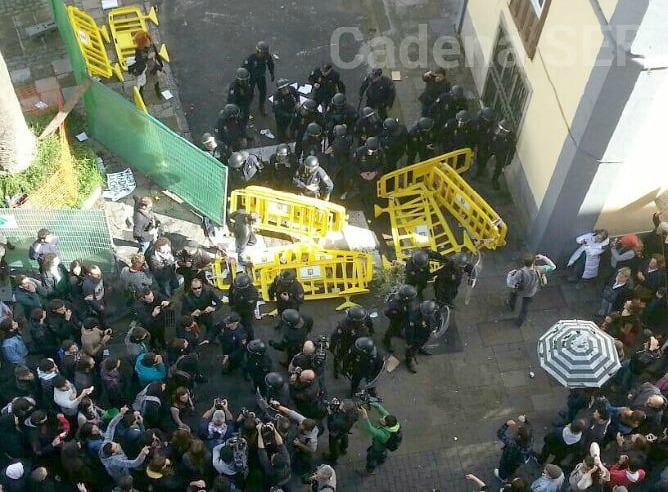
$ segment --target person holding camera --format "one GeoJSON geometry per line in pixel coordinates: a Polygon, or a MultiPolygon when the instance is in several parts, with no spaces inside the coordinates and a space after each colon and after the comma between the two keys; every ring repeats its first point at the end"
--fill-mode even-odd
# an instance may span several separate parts
{"type": "Polygon", "coordinates": [[[327,464],[323,464],[318,466],[315,473],[307,479],[307,483],[311,483],[311,492],[318,492],[323,491],[332,492],[336,492],[337,480],[335,471],[333,467],[327,464]]]}
{"type": "Polygon", "coordinates": [[[319,430],[316,421],[288,408],[281,405],[277,402],[273,400],[268,403],[281,414],[286,416],[298,425],[297,434],[292,443],[294,452],[292,461],[295,473],[302,475],[308,472],[312,467],[312,461],[317,449],[319,430]]]}
{"type": "Polygon", "coordinates": [[[379,402],[370,402],[369,407],[377,412],[380,416],[379,425],[375,425],[370,421],[367,410],[363,406],[358,409],[358,413],[362,420],[362,425],[364,429],[372,438],[371,445],[367,448],[366,467],[360,474],[365,475],[370,475],[374,474],[377,467],[385,462],[387,458],[387,450],[394,451],[398,448],[402,438],[400,425],[396,417],[388,412],[379,402]]]}
{"type": "Polygon", "coordinates": [[[241,491],[245,490],[246,482],[249,472],[248,459],[248,445],[245,439],[235,434],[230,437],[227,441],[216,446],[212,451],[212,458],[214,469],[220,474],[230,479],[234,486],[229,490],[237,491],[241,491]]]}
{"type": "Polygon", "coordinates": [[[224,443],[232,434],[234,419],[232,414],[229,410],[227,400],[225,399],[216,398],[213,402],[213,406],[209,409],[205,411],[201,418],[198,430],[199,437],[206,443],[207,447],[211,450],[218,445],[224,443]]]}
{"type": "Polygon", "coordinates": [[[353,426],[358,419],[357,407],[352,399],[344,399],[343,401],[333,398],[328,407],[327,423],[329,452],[324,455],[325,459],[336,466],[338,457],[343,454],[346,454],[349,443],[348,435],[349,435],[353,426]]]}
{"type": "Polygon", "coordinates": [[[313,370],[302,370],[297,367],[290,377],[289,390],[290,388],[290,396],[299,411],[310,418],[319,419],[323,416],[322,405],[322,400],[323,392],[316,375],[313,370]]]}
{"type": "Polygon", "coordinates": [[[305,341],[302,348],[302,351],[293,357],[288,367],[288,371],[291,373],[297,368],[304,370],[308,369],[314,371],[319,378],[323,377],[325,368],[326,354],[322,354],[328,345],[328,341],[326,337],[320,337],[326,339],[324,340],[318,339],[318,345],[311,340],[305,341]],[[320,346],[320,350],[318,350],[318,346],[320,346]]]}
{"type": "Polygon", "coordinates": [[[290,455],[281,435],[275,428],[272,422],[266,424],[260,423],[257,424],[257,450],[259,463],[263,473],[265,487],[268,489],[271,487],[279,487],[287,485],[290,481],[291,477],[291,468],[290,455]],[[267,449],[267,443],[265,437],[269,438],[273,444],[274,452],[270,454],[267,449]]]}

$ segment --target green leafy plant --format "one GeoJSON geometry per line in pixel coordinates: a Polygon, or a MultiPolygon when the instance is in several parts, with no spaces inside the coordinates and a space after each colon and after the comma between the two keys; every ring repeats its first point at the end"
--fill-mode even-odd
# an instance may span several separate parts
{"type": "Polygon", "coordinates": [[[384,300],[389,293],[403,283],[405,278],[405,265],[401,262],[397,262],[387,266],[385,266],[375,270],[373,278],[370,285],[370,289],[373,294],[384,300]]]}

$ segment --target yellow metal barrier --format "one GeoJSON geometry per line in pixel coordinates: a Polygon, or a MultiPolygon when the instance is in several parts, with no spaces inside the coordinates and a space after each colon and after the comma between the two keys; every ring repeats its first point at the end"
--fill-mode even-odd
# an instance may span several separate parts
{"type": "Polygon", "coordinates": [[[98,27],[93,18],[87,13],[72,6],[68,6],[67,9],[69,19],[74,31],[77,42],[81,51],[90,75],[108,78],[115,74],[119,80],[124,81],[123,76],[118,64],[112,66],[109,60],[103,40],[109,43],[109,35],[105,26],[98,27]]]}
{"type": "Polygon", "coordinates": [[[136,87],[133,87],[133,99],[137,108],[138,108],[145,112],[148,112],[138,87],[134,86],[136,87]]]}
{"type": "MultiPolygon", "coordinates": [[[[145,20],[149,20],[155,25],[159,24],[156,12],[154,6],[150,9],[148,15],[144,15],[139,7],[132,6],[111,9],[108,15],[108,20],[118,60],[123,70],[127,71],[128,67],[128,58],[134,57],[136,47],[134,41],[134,35],[138,32],[148,30],[145,20]]],[[[159,50],[160,55],[165,61],[169,62],[169,56],[164,43],[159,50]]]]}
{"type": "MultiPolygon", "coordinates": [[[[293,270],[304,289],[306,301],[334,298],[342,298],[346,300],[335,309],[340,310],[355,305],[351,300],[351,296],[370,292],[368,288],[373,276],[373,260],[371,254],[352,251],[323,249],[316,246],[294,245],[275,250],[266,263],[253,265],[252,276],[265,301],[270,303],[269,288],[276,276],[283,270],[293,270]]],[[[212,281],[217,288],[227,291],[236,275],[236,264],[225,259],[217,259],[212,264],[212,281]]]]}
{"type": "Polygon", "coordinates": [[[459,174],[469,167],[473,154],[470,149],[464,149],[397,170],[382,177],[378,183],[378,197],[389,199],[387,208],[375,207],[375,216],[387,212],[390,216],[394,246],[397,259],[408,257],[415,248],[429,248],[445,255],[466,249],[474,252],[483,247],[494,249],[505,244],[507,226],[498,215],[459,174]],[[445,215],[446,210],[466,231],[460,242],[454,234],[445,215]],[[449,162],[465,163],[456,170],[449,162]]]}
{"type": "Polygon", "coordinates": [[[269,188],[257,186],[250,186],[243,189],[235,190],[231,193],[229,211],[230,213],[242,208],[251,213],[256,213],[259,217],[254,226],[258,229],[287,235],[294,238],[311,242],[326,237],[329,232],[341,232],[346,223],[346,210],[342,206],[326,201],[284,192],[275,191],[269,188]]]}

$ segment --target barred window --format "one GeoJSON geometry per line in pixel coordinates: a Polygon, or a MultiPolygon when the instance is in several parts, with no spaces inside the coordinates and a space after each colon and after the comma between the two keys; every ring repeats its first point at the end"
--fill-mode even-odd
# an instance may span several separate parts
{"type": "Polygon", "coordinates": [[[518,133],[531,91],[522,67],[518,63],[518,59],[504,26],[500,24],[492,56],[490,61],[482,98],[485,105],[494,109],[499,118],[505,118],[511,121],[518,133]]]}
{"type": "Polygon", "coordinates": [[[540,36],[551,1],[552,0],[511,0],[509,7],[510,11],[523,43],[526,52],[529,58],[533,59],[540,36]]]}

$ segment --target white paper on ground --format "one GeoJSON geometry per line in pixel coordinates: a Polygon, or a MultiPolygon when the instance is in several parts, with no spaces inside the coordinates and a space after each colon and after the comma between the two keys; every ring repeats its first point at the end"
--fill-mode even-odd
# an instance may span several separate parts
{"type": "Polygon", "coordinates": [[[312,85],[308,84],[306,84],[304,85],[299,87],[298,90],[299,93],[307,95],[311,93],[312,91],[312,85]]]}
{"type": "Polygon", "coordinates": [[[105,10],[118,7],[118,0],[103,0],[101,1],[103,10],[105,10]]]}
{"type": "Polygon", "coordinates": [[[174,97],[170,90],[165,90],[161,92],[162,95],[165,100],[169,100],[174,97]]]}
{"type": "Polygon", "coordinates": [[[81,142],[88,140],[88,137],[85,131],[81,133],[76,135],[77,140],[81,142]]]}
{"type": "Polygon", "coordinates": [[[48,104],[42,101],[38,101],[38,102],[34,104],[34,107],[41,110],[48,108],[48,104]]]}
{"type": "Polygon", "coordinates": [[[103,196],[112,200],[112,201],[116,201],[132,193],[136,187],[136,182],[133,174],[131,168],[127,168],[120,172],[107,174],[107,186],[108,190],[103,191],[103,196]]]}

